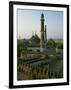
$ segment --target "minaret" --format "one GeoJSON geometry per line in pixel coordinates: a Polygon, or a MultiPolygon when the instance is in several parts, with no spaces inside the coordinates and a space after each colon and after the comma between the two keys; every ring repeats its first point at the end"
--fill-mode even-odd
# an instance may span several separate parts
{"type": "Polygon", "coordinates": [[[46,50],[47,40],[47,33],[46,29],[47,29],[45,24],[45,35],[44,33],[45,39],[45,48],[46,50]]]}
{"type": "Polygon", "coordinates": [[[43,52],[44,51],[45,43],[44,30],[44,14],[42,12],[41,17],[41,31],[40,44],[40,51],[43,52]]]}

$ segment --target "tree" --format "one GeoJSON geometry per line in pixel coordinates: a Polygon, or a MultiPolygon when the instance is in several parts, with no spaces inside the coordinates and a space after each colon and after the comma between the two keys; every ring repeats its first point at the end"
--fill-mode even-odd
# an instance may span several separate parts
{"type": "Polygon", "coordinates": [[[59,49],[63,49],[63,43],[58,43],[57,46],[59,49]]]}
{"type": "Polygon", "coordinates": [[[54,40],[53,39],[49,39],[49,42],[48,40],[47,45],[56,47],[56,44],[54,40]]]}
{"type": "Polygon", "coordinates": [[[17,57],[20,57],[21,53],[20,45],[21,44],[17,43],[17,57]]]}

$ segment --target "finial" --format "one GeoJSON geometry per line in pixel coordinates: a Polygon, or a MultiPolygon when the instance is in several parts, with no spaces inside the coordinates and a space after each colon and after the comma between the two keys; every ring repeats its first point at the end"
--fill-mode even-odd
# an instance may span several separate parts
{"type": "Polygon", "coordinates": [[[42,11],[41,17],[44,17],[44,15],[42,11]]]}

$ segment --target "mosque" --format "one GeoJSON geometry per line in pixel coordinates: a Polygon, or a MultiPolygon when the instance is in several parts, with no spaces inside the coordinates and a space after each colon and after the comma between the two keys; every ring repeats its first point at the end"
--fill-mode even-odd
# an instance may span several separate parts
{"type": "MultiPolygon", "coordinates": [[[[41,20],[40,18],[41,24],[41,31],[39,32],[41,32],[40,36],[41,34],[40,39],[40,46],[36,47],[28,47],[27,50],[32,51],[41,52],[45,52],[46,50],[47,38],[46,25],[44,25],[44,20],[45,22],[44,15],[42,12],[41,16],[41,20]]],[[[39,39],[38,35],[36,33],[34,37],[33,35],[32,38],[36,38],[39,39]]]]}
{"type": "Polygon", "coordinates": [[[21,53],[21,57],[24,58],[35,57],[39,55],[39,54],[38,55],[34,53],[42,53],[48,52],[47,51],[47,46],[46,48],[47,42],[47,31],[46,33],[47,29],[46,31],[46,25],[44,23],[45,19],[44,18],[44,14],[42,12],[40,22],[41,22],[41,26],[39,27],[41,27],[40,34],[40,39],[37,34],[33,35],[29,40],[30,45],[32,42],[32,47],[30,46],[28,46],[26,52],[27,50],[27,57],[25,57],[25,52],[24,49],[21,53]]]}
{"type": "Polygon", "coordinates": [[[51,39],[52,45],[48,45],[47,36],[47,27],[44,22],[45,21],[43,12],[41,15],[40,23],[41,22],[40,39],[36,33],[34,34],[36,35],[32,35],[32,37],[28,40],[25,39],[24,41],[26,48],[26,50],[23,49],[21,52],[21,54],[19,58],[18,57],[18,62],[17,66],[18,64],[18,70],[17,68],[18,72],[18,78],[20,77],[19,81],[20,80],[25,80],[24,75],[25,75],[26,75],[25,77],[29,80],[31,80],[26,77],[27,76],[30,77],[32,76],[32,78],[31,78],[32,80],[35,74],[35,78],[33,79],[38,79],[42,78],[42,79],[46,78],[44,79],[49,78],[63,78],[63,50],[64,49],[60,50],[60,55],[56,53],[59,51],[56,49],[57,48],[53,46],[53,42],[51,39]],[[22,74],[24,73],[22,71],[25,71],[25,73],[26,74],[22,74]],[[46,75],[45,72],[45,71],[47,71],[46,75]],[[29,43],[28,45],[27,47],[27,43],[29,43]],[[22,70],[21,72],[18,71],[21,70],[22,70]],[[27,71],[29,74],[26,73],[27,71]],[[21,76],[23,75],[23,78],[21,76]],[[38,70],[38,74],[37,72],[38,70]]]}

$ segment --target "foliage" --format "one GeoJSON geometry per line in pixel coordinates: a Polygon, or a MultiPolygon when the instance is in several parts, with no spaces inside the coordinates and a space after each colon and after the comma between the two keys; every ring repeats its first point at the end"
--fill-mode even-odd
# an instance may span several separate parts
{"type": "Polygon", "coordinates": [[[54,40],[53,39],[49,39],[49,42],[48,40],[47,45],[51,46],[56,47],[56,44],[54,40]]]}
{"type": "Polygon", "coordinates": [[[63,43],[57,43],[57,47],[60,49],[63,49],[63,43]]]}
{"type": "Polygon", "coordinates": [[[17,57],[20,57],[21,53],[20,45],[21,44],[17,43],[17,57]]]}

